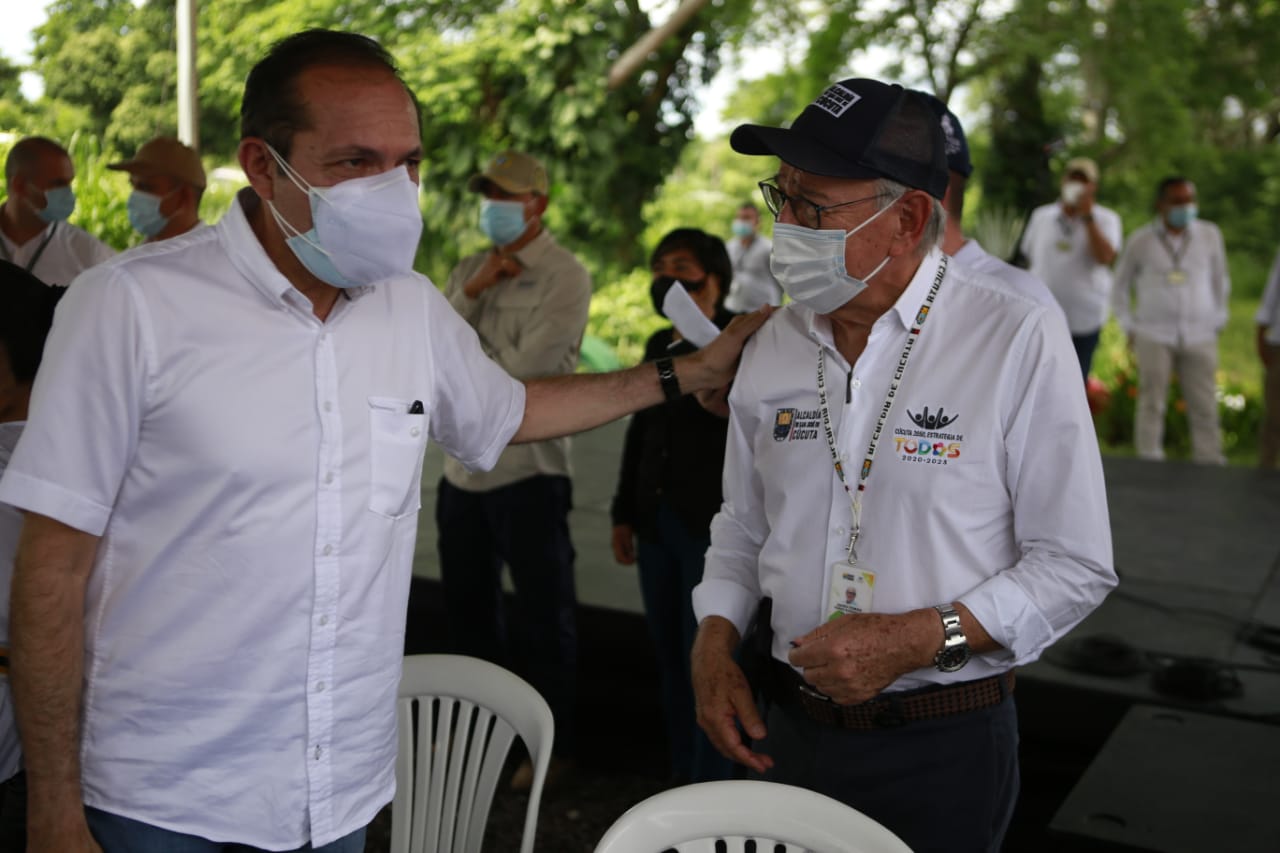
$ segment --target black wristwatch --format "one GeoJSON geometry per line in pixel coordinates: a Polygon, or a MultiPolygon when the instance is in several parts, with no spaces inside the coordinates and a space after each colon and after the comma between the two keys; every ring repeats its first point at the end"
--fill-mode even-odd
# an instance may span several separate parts
{"type": "Polygon", "coordinates": [[[673,361],[670,357],[662,357],[655,361],[659,379],[665,398],[668,402],[679,400],[683,395],[678,382],[674,368],[673,361]]]}
{"type": "Polygon", "coordinates": [[[943,672],[954,672],[965,666],[971,657],[971,652],[961,626],[961,620],[958,611],[951,605],[938,605],[934,607],[941,616],[944,630],[944,644],[935,656],[934,663],[937,669],[943,672]]]}

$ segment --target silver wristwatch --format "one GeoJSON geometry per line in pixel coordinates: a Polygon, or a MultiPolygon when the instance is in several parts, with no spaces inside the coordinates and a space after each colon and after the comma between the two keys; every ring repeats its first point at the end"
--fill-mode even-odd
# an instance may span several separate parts
{"type": "Polygon", "coordinates": [[[934,606],[942,618],[944,633],[944,644],[935,656],[934,663],[937,669],[943,672],[954,672],[965,666],[971,657],[971,652],[961,626],[960,613],[950,604],[934,606]]]}

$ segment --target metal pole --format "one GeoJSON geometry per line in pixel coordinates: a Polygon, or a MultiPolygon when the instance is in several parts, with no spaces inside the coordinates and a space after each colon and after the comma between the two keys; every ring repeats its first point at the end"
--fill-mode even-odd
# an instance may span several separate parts
{"type": "Polygon", "coordinates": [[[196,58],[197,0],[176,0],[176,27],[178,78],[177,92],[178,114],[178,133],[180,140],[195,149],[199,150],[198,103],[196,58]]]}

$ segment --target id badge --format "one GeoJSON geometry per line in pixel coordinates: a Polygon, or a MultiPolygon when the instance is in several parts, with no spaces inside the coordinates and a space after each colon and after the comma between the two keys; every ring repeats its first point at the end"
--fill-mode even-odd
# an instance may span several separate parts
{"type": "Polygon", "coordinates": [[[1064,240],[1059,240],[1056,244],[1057,249],[1062,252],[1066,252],[1071,250],[1072,246],[1071,242],[1064,240]]]}
{"type": "Polygon", "coordinates": [[[1187,279],[1187,276],[1185,272],[1181,270],[1172,270],[1167,273],[1167,280],[1170,285],[1180,285],[1185,283],[1187,279]]]}
{"type": "Polygon", "coordinates": [[[855,559],[852,563],[844,560],[832,564],[829,573],[830,581],[826,611],[826,622],[851,613],[871,612],[873,608],[875,573],[867,568],[855,559]]]}

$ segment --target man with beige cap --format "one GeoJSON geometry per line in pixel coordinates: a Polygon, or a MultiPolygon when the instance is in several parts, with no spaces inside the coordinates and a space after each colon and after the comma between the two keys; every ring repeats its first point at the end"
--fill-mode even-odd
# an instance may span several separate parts
{"type": "MultiPolygon", "coordinates": [[[[446,456],[437,505],[440,559],[451,649],[460,653],[482,657],[519,670],[548,701],[556,721],[554,775],[574,749],[573,711],[576,691],[576,641],[574,555],[567,518],[572,502],[568,437],[506,447],[491,472],[472,471],[456,459],[446,456]],[[509,633],[506,628],[500,579],[503,563],[510,569],[518,607],[509,633]]],[[[482,196],[478,222],[492,247],[462,259],[449,276],[445,296],[475,331],[486,354],[518,380],[574,373],[588,314],[592,283],[586,269],[546,229],[541,221],[548,204],[548,172],[538,160],[522,152],[500,151],[467,186],[482,196]]],[[[513,787],[527,787],[532,770],[523,767],[513,779],[513,787]]]]}
{"type": "Polygon", "coordinates": [[[1097,345],[1101,328],[1106,321],[1112,285],[1111,265],[1119,253],[1123,236],[1122,221],[1117,213],[1095,202],[1099,173],[1097,164],[1089,158],[1077,157],[1066,162],[1059,200],[1036,208],[1029,218],[1021,243],[1021,252],[1028,259],[1030,272],[1046,283],[1065,313],[1084,378],[1088,378],[1093,353],[1097,345]]]}
{"type": "Polygon", "coordinates": [[[186,233],[201,224],[198,209],[207,181],[200,158],[195,150],[174,138],[161,136],[151,139],[140,147],[132,159],[108,165],[110,169],[128,172],[133,191],[128,200],[129,223],[150,242],[168,239],[186,233]]]}

